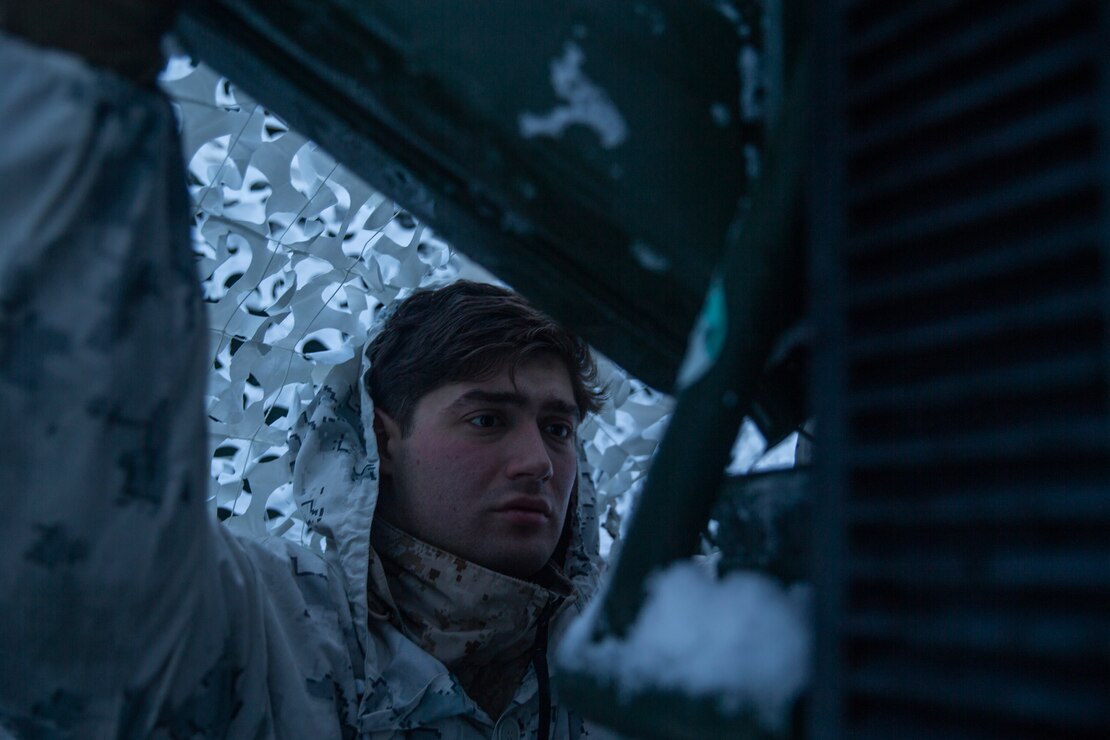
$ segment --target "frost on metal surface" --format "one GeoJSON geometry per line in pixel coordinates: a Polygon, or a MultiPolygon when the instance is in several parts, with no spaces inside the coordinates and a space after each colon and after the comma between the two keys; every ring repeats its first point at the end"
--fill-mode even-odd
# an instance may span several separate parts
{"type": "MultiPolygon", "coordinates": [[[[465,278],[494,280],[387,197],[373,189],[206,66],[176,56],[161,79],[179,115],[194,218],[193,246],[209,312],[211,371],[206,401],[209,418],[211,463],[210,506],[229,526],[258,536],[279,535],[300,539],[305,533],[290,495],[287,432],[331,367],[359,352],[376,313],[408,289],[465,278]]],[[[619,533],[667,421],[672,403],[602,358],[602,381],[609,385],[612,401],[580,430],[598,491],[603,547],[607,550],[619,533]]],[[[575,75],[582,58],[571,56],[555,75],[567,96],[589,109],[590,84],[575,75]]],[[[623,129],[610,127],[605,136],[623,136],[623,129]]]]}
{"type": "Polygon", "coordinates": [[[582,70],[586,55],[576,43],[568,41],[561,56],[551,61],[550,68],[551,83],[558,98],[564,101],[545,114],[522,113],[519,118],[519,132],[525,138],[540,136],[558,137],[571,125],[578,124],[588,127],[597,134],[603,147],[607,149],[615,148],[624,142],[628,135],[627,124],[617,108],[604,89],[589,80],[582,70]]]}

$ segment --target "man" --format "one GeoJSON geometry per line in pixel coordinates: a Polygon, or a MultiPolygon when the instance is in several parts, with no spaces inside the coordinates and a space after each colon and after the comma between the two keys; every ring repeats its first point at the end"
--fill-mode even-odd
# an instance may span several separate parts
{"type": "MultiPolygon", "coordinates": [[[[24,19],[0,35],[0,62],[7,76],[0,97],[5,142],[0,151],[0,234],[0,418],[6,423],[0,453],[0,615],[0,737],[575,737],[581,724],[550,695],[545,649],[597,585],[596,533],[591,493],[577,461],[576,425],[598,402],[593,364],[584,344],[506,290],[466,283],[415,295],[384,317],[366,354],[334,369],[292,434],[293,486],[304,516],[326,548],[240,540],[210,520],[205,505],[207,472],[202,397],[205,379],[205,324],[190,253],[184,181],[170,108],[149,88],[148,63],[102,63],[24,19]]],[[[125,15],[143,4],[122,2],[115,12],[125,15]]]]}
{"type": "MultiPolygon", "coordinates": [[[[471,699],[488,718],[525,734],[539,730],[547,689],[544,643],[549,620],[556,637],[593,591],[598,577],[597,526],[587,479],[580,476],[576,430],[582,415],[599,404],[594,363],[585,344],[510,292],[487,284],[459,282],[438,290],[416,293],[384,318],[360,369],[356,360],[334,370],[292,435],[295,492],[313,528],[333,538],[348,576],[353,614],[365,608],[373,654],[389,656],[379,678],[381,691],[366,700],[377,720],[396,724],[397,706],[427,705],[430,685],[438,712],[460,712],[487,734],[493,727],[467,708],[471,699]]],[[[552,736],[572,736],[578,728],[566,713],[556,711],[552,736]]],[[[406,728],[426,711],[418,709],[397,725],[406,728]]],[[[435,727],[451,736],[450,724],[435,727]]]]}

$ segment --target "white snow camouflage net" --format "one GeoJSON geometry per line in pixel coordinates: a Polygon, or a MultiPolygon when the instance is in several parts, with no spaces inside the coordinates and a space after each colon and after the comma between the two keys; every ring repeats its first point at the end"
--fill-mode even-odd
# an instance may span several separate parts
{"type": "MultiPolygon", "coordinates": [[[[372,188],[211,69],[182,57],[173,57],[161,80],[178,113],[194,215],[194,248],[209,310],[212,366],[207,397],[211,461],[210,503],[227,525],[257,536],[280,535],[300,540],[308,536],[289,492],[290,468],[285,435],[330,368],[359,352],[376,312],[409,290],[462,277],[495,281],[386,196],[372,188]]],[[[668,421],[673,399],[651,390],[600,356],[601,376],[612,398],[598,417],[588,419],[580,430],[598,491],[603,551],[615,540],[668,421]]]]}

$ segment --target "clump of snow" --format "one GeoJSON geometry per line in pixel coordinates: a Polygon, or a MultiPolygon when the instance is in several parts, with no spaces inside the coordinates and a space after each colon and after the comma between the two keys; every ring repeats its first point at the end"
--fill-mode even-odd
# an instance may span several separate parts
{"type": "Polygon", "coordinates": [[[763,80],[763,73],[760,55],[753,45],[748,44],[741,49],[738,56],[738,66],[741,84],[739,105],[742,119],[748,121],[759,120],[764,114],[761,96],[763,80]]]}
{"type": "Polygon", "coordinates": [[[727,105],[720,102],[711,104],[710,113],[713,120],[716,125],[723,128],[728,126],[731,120],[731,114],[727,105]]]}
{"type": "Polygon", "coordinates": [[[654,575],[647,582],[648,595],[636,621],[623,639],[608,637],[597,643],[590,639],[601,601],[597,598],[568,631],[555,657],[562,670],[588,673],[613,683],[624,697],[649,689],[683,692],[692,697],[717,697],[721,709],[729,714],[750,709],[766,728],[777,732],[785,728],[792,705],[810,680],[811,636],[808,613],[808,589],[793,587],[789,591],[772,578],[753,572],[734,572],[719,580],[698,563],[681,561],[654,575]]]}
{"type": "Polygon", "coordinates": [[[759,175],[761,171],[761,153],[758,147],[750,143],[744,145],[743,149],[743,153],[745,164],[745,173],[750,180],[755,180],[759,175]]]}
{"type": "Polygon", "coordinates": [[[671,269],[671,261],[666,255],[661,253],[645,242],[636,240],[630,245],[630,249],[634,257],[641,266],[650,271],[658,273],[665,273],[671,269]]]}
{"type": "Polygon", "coordinates": [[[611,149],[623,143],[628,135],[627,124],[605,90],[588,79],[581,68],[585,60],[585,54],[577,44],[570,42],[565,47],[562,57],[553,60],[550,65],[550,77],[556,95],[567,103],[556,107],[543,116],[525,112],[519,116],[519,129],[522,136],[528,138],[542,135],[557,137],[570,125],[580,124],[595,130],[604,148],[611,149]]]}

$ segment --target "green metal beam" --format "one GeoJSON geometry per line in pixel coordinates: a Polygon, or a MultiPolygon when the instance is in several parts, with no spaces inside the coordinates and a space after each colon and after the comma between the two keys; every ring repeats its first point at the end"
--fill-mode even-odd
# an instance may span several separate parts
{"type": "Polygon", "coordinates": [[[555,3],[532,0],[375,0],[198,0],[189,5],[177,32],[183,44],[366,180],[431,225],[455,245],[649,384],[670,391],[711,268],[719,261],[740,198],[748,191],[743,145],[760,136],[759,123],[741,119],[738,27],[712,4],[698,0],[571,0],[555,3]],[[536,132],[546,124],[557,130],[561,116],[576,121],[552,135],[536,132]]]}
{"type": "MultiPolygon", "coordinates": [[[[798,318],[802,304],[804,180],[808,127],[805,113],[809,90],[807,15],[800,6],[783,18],[792,25],[782,30],[787,40],[786,98],[769,143],[765,175],[755,187],[751,209],[736,231],[708,293],[680,378],[686,375],[668,431],[656,455],[594,627],[593,640],[624,637],[635,622],[644,602],[647,577],[672,563],[692,555],[719,494],[729,453],[742,419],[754,399],[761,373],[779,335],[798,318]],[[691,373],[686,365],[696,367],[701,356],[702,371],[691,373]]],[[[565,672],[557,677],[561,692],[572,694],[582,712],[625,732],[665,725],[667,706],[679,706],[699,717],[696,724],[730,728],[723,736],[752,737],[761,731],[751,715],[742,710],[728,710],[726,701],[698,700],[673,691],[670,704],[660,695],[611,686],[606,679],[586,673],[565,672]]],[[[686,737],[680,728],[659,731],[658,737],[686,737]]],[[[737,656],[738,671],[743,657],[737,656]]]]}
{"type": "Polygon", "coordinates": [[[623,635],[634,621],[642,602],[647,575],[692,554],[719,492],[732,444],[746,410],[750,407],[761,372],[777,336],[798,318],[801,304],[803,183],[806,123],[804,114],[807,89],[804,65],[799,67],[790,84],[787,109],[769,147],[767,176],[756,186],[751,209],[724,259],[720,279],[709,290],[703,314],[710,330],[702,337],[695,333],[690,344],[720,342],[719,348],[707,350],[714,360],[703,375],[681,390],[672,420],[655,458],[612,578],[598,633],[623,635]],[[723,333],[723,341],[713,338],[714,332],[723,333]]]}

